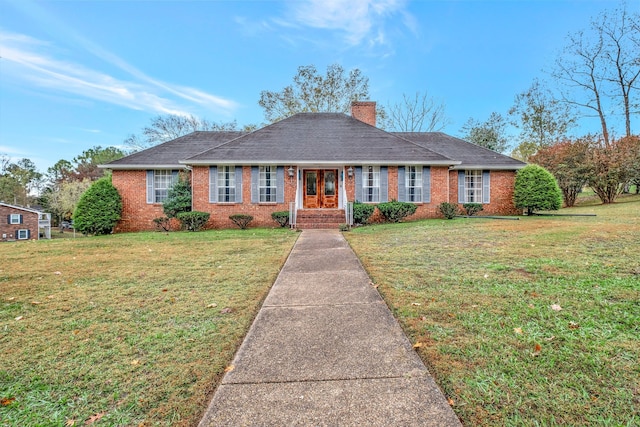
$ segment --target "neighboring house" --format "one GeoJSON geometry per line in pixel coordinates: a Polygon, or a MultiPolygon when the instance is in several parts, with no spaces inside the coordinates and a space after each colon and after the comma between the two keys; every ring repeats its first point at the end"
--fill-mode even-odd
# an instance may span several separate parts
{"type": "Polygon", "coordinates": [[[512,201],[515,174],[525,163],[442,133],[407,133],[387,132],[375,127],[375,102],[353,102],[351,116],[340,113],[300,113],[250,133],[230,132],[196,132],[100,166],[113,170],[113,183],[123,198],[123,215],[115,231],[150,230],[156,228],[152,219],[163,216],[162,203],[179,172],[187,173],[192,184],[193,210],[212,213],[208,226],[218,228],[234,227],[228,215],[242,213],[254,216],[253,226],[275,226],[270,213],[288,210],[295,225],[301,228],[319,227],[328,218],[332,226],[346,222],[344,211],[349,202],[377,203],[395,200],[417,203],[418,207],[411,219],[442,217],[437,207],[443,202],[484,204],[483,214],[518,214],[512,201]]]}
{"type": "Polygon", "coordinates": [[[8,204],[0,202],[0,241],[8,241],[38,239],[42,236],[44,238],[51,238],[51,229],[50,214],[42,212],[32,209],[8,204]]]}

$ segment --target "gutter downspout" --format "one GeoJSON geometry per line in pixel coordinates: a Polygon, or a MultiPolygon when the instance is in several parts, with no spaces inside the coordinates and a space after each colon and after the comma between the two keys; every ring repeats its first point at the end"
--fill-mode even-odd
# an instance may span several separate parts
{"type": "Polygon", "coordinates": [[[193,187],[193,169],[191,166],[187,165],[185,165],[185,168],[189,171],[190,175],[190,183],[192,196],[191,199],[191,211],[194,211],[194,206],[193,187]]]}

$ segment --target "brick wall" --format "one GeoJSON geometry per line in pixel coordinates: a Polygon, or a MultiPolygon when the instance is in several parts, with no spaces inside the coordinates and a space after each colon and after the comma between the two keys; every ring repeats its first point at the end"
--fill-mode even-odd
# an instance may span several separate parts
{"type": "Polygon", "coordinates": [[[37,240],[39,235],[39,226],[38,219],[39,215],[37,213],[26,211],[12,207],[0,205],[0,241],[15,240],[17,239],[17,230],[29,229],[30,233],[30,239],[34,239],[37,240]],[[7,217],[12,214],[18,214],[22,215],[22,224],[8,224],[7,217]],[[2,236],[6,234],[6,238],[2,236]]]}
{"type": "MultiPolygon", "coordinates": [[[[515,207],[513,200],[513,196],[516,171],[495,171],[491,170],[490,175],[491,191],[489,204],[483,204],[483,210],[479,215],[518,215],[520,212],[515,207]]],[[[458,196],[457,192],[458,184],[458,170],[449,171],[450,193],[449,203],[458,203],[458,196]]],[[[462,204],[459,204],[460,209],[462,210],[462,204]]]]}
{"type": "Polygon", "coordinates": [[[114,232],[124,232],[150,230],[155,230],[156,226],[152,219],[164,216],[162,204],[147,204],[146,197],[146,171],[142,170],[114,170],[112,176],[112,183],[118,191],[122,198],[123,207],[122,218],[118,223],[114,232]]]}
{"type": "Polygon", "coordinates": [[[250,223],[249,227],[280,227],[271,217],[272,212],[289,210],[289,201],[295,201],[297,168],[294,167],[294,177],[289,177],[287,171],[290,165],[286,165],[284,182],[285,186],[285,203],[267,203],[251,204],[251,166],[244,166],[242,174],[242,197],[243,203],[209,203],[209,167],[193,167],[193,209],[197,211],[209,212],[211,216],[206,228],[233,228],[237,227],[228,217],[234,214],[245,214],[253,216],[254,220],[250,223]]]}
{"type": "MultiPolygon", "coordinates": [[[[211,216],[206,228],[232,228],[237,227],[227,218],[233,214],[248,214],[254,217],[251,227],[278,227],[271,217],[273,211],[289,211],[289,202],[295,200],[297,169],[294,165],[294,177],[290,178],[287,172],[289,165],[285,165],[285,203],[278,203],[251,204],[251,166],[243,166],[243,203],[209,203],[209,166],[195,166],[192,171],[193,209],[197,211],[209,212],[211,216]]],[[[120,193],[123,200],[122,220],[117,225],[116,232],[148,230],[155,230],[154,218],[164,216],[161,204],[146,204],[146,171],[113,171],[113,173],[113,183],[120,193]]],[[[409,220],[443,217],[437,207],[443,202],[457,203],[457,188],[458,170],[449,171],[447,167],[431,167],[431,203],[419,204],[415,214],[409,220]]],[[[519,213],[513,204],[513,188],[515,177],[515,171],[491,171],[491,203],[484,206],[483,215],[493,214],[510,215],[519,213]]],[[[389,200],[398,199],[398,166],[388,166],[389,200]]],[[[348,200],[352,202],[355,198],[355,177],[350,178],[346,175],[344,183],[348,200]]],[[[372,220],[377,221],[383,220],[377,210],[372,220]]]]}

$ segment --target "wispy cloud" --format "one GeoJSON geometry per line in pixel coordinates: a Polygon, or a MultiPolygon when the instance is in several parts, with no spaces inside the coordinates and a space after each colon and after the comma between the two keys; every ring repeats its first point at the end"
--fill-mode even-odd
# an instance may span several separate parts
{"type": "Polygon", "coordinates": [[[113,54],[78,36],[75,39],[91,54],[116,67],[128,74],[129,79],[119,79],[103,72],[91,69],[75,62],[52,57],[50,43],[21,34],[10,33],[0,30],[0,55],[4,64],[3,73],[14,81],[37,87],[43,90],[50,90],[117,105],[136,110],[150,111],[162,114],[187,114],[191,103],[201,108],[227,113],[233,111],[237,106],[234,101],[213,95],[194,88],[171,84],[152,78],[113,54]]]}
{"type": "Polygon", "coordinates": [[[364,44],[371,46],[388,44],[386,29],[387,21],[399,14],[403,23],[410,31],[414,31],[414,23],[405,8],[406,0],[305,0],[291,3],[292,18],[295,23],[302,26],[325,30],[338,31],[343,35],[344,40],[348,45],[353,46],[364,44]]]}

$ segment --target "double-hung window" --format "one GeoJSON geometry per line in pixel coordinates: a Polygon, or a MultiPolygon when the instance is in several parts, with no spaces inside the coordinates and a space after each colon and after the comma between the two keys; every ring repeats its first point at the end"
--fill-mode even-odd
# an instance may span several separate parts
{"type": "Polygon", "coordinates": [[[217,170],[218,202],[223,203],[236,202],[236,179],[235,166],[221,166],[217,166],[217,170]]]}
{"type": "Polygon", "coordinates": [[[277,202],[277,181],[276,177],[277,167],[275,166],[260,166],[259,171],[259,202],[264,203],[277,202]]]}
{"type": "Polygon", "coordinates": [[[423,182],[423,170],[422,166],[406,166],[405,173],[405,184],[407,201],[419,203],[423,201],[422,198],[423,188],[422,190],[423,182]]]}
{"type": "Polygon", "coordinates": [[[364,166],[362,169],[362,192],[363,202],[380,202],[380,166],[364,166]]]}
{"type": "Polygon", "coordinates": [[[22,215],[20,214],[10,214],[9,217],[9,224],[21,224],[22,222],[22,215]]]}
{"type": "Polygon", "coordinates": [[[483,201],[482,193],[483,189],[483,182],[482,184],[483,172],[480,170],[466,170],[464,177],[464,187],[465,203],[482,203],[483,201]]]}
{"type": "Polygon", "coordinates": [[[16,236],[18,240],[24,240],[29,239],[29,237],[30,233],[28,229],[19,229],[21,230],[17,230],[16,236]]]}
{"type": "Polygon", "coordinates": [[[173,184],[173,175],[171,170],[155,170],[153,178],[153,185],[154,203],[163,203],[167,199],[169,190],[173,184]]]}

